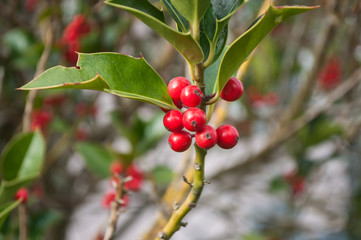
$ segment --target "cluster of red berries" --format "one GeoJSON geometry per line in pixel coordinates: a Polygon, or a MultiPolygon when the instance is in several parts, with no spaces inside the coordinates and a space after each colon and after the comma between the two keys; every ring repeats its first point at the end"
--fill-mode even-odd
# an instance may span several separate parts
{"type": "MultiPolygon", "coordinates": [[[[128,167],[125,170],[121,162],[116,161],[111,164],[110,168],[110,172],[112,176],[111,181],[111,186],[118,186],[120,182],[119,178],[123,175],[131,178],[123,184],[124,192],[121,206],[124,207],[128,206],[129,200],[128,195],[125,193],[128,191],[136,191],[140,190],[144,177],[142,172],[133,164],[128,167]]],[[[114,189],[106,193],[103,197],[102,202],[102,206],[105,208],[109,208],[112,202],[115,200],[116,196],[114,189]]]]}
{"type": "MultiPolygon", "coordinates": [[[[201,109],[196,107],[204,100],[204,95],[200,89],[196,86],[191,84],[189,80],[183,77],[177,77],[172,79],[168,85],[168,93],[177,107],[181,108],[184,106],[188,108],[184,113],[178,110],[171,110],[166,113],[163,119],[163,123],[166,129],[172,133],[169,137],[168,141],[171,148],[177,152],[182,152],[188,149],[192,142],[192,137],[195,137],[196,144],[203,149],[209,149],[218,144],[221,148],[228,149],[234,147],[237,143],[239,136],[238,131],[232,125],[223,125],[215,129],[211,126],[206,124],[206,115],[201,109]],[[187,131],[195,132],[194,136],[191,134],[187,131]],[[187,129],[188,131],[183,130],[183,128],[187,129]]],[[[237,78],[231,78],[227,83],[221,94],[221,98],[227,101],[234,101],[240,98],[243,93],[243,85],[237,78]]]]}

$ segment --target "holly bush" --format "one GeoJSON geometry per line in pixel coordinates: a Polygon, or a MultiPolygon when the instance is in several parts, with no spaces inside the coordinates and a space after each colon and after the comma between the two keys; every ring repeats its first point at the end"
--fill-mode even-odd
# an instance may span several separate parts
{"type": "MultiPolygon", "coordinates": [[[[258,159],[264,159],[282,144],[287,148],[285,155],[295,157],[294,169],[283,173],[278,171],[268,178],[270,193],[288,192],[288,212],[306,191],[307,179],[321,164],[310,157],[310,148],[335,137],[353,140],[355,136],[323,114],[337,101],[358,84],[358,75],[350,75],[350,80],[341,86],[341,63],[337,57],[326,58],[327,40],[335,35],[335,23],[329,19],[311,58],[308,51],[300,51],[300,64],[294,64],[285,56],[278,56],[274,41],[287,42],[294,53],[293,40],[300,45],[302,37],[287,36],[289,29],[277,36],[285,21],[296,15],[319,8],[321,6],[278,5],[266,1],[256,4],[242,0],[195,0],[191,1],[169,0],[154,1],[142,0],[113,0],[75,7],[84,14],[73,14],[59,4],[28,0],[25,6],[8,6],[4,11],[20,9],[38,17],[40,42],[34,43],[36,35],[22,25],[23,17],[13,21],[21,26],[7,32],[2,41],[7,45],[11,72],[36,70],[33,80],[17,85],[17,94],[28,97],[20,99],[25,105],[21,130],[14,136],[5,134],[1,159],[0,216],[1,235],[8,239],[12,237],[37,239],[45,236],[42,232],[47,229],[54,238],[57,227],[63,233],[56,238],[66,237],[60,223],[70,221],[65,212],[51,207],[53,202],[64,205],[70,213],[95,189],[93,185],[101,179],[107,179],[109,191],[105,192],[100,204],[110,212],[105,225],[99,227],[95,239],[111,239],[117,236],[117,223],[141,194],[142,190],[150,184],[149,194],[159,209],[159,215],[144,239],[170,239],[187,224],[184,219],[194,219],[193,208],[202,205],[202,194],[206,194],[208,156],[217,151],[221,153],[216,159],[218,166],[229,165],[232,153],[238,154],[246,147],[238,140],[252,135],[249,125],[274,126],[268,138],[257,140],[258,151],[249,153],[245,166],[239,162],[212,175],[212,180],[221,182],[219,174],[232,174],[236,176],[247,170],[247,165],[258,159]],[[168,149],[163,139],[167,134],[163,129],[169,130],[168,143],[171,150],[184,153],[185,161],[180,171],[163,164],[149,166],[141,158],[164,158],[168,149]],[[283,96],[272,91],[264,92],[275,78],[285,78],[279,88],[287,88],[295,82],[289,76],[305,77],[297,91],[293,88],[291,93],[285,91],[283,96]],[[243,31],[234,32],[232,24],[237,24],[248,4],[255,17],[243,31]],[[315,79],[319,79],[317,91],[327,104],[311,107],[306,102],[313,100],[312,92],[316,84],[315,79]],[[232,117],[232,109],[226,119],[225,108],[239,106],[241,96],[243,112],[247,117],[232,117]],[[106,111],[112,100],[121,107],[109,115],[106,111]],[[170,61],[177,61],[169,66],[168,73],[159,74],[158,69],[166,69],[170,61]],[[77,168],[77,158],[81,158],[86,170],[77,168]],[[150,30],[140,24],[139,20],[153,31],[146,36],[141,32],[150,30]],[[160,35],[152,42],[146,38],[154,33],[160,35]],[[133,29],[141,25],[142,31],[132,34],[133,29]],[[155,42],[161,42],[159,49],[151,49],[155,42]],[[14,209],[18,209],[19,221],[14,218],[14,209]],[[167,49],[164,60],[158,52],[167,49]],[[63,64],[44,70],[58,61],[63,64]],[[277,65],[287,66],[280,73],[277,65]],[[174,57],[173,49],[179,52],[179,57],[174,57]],[[128,53],[133,47],[136,57],[128,53]],[[275,36],[270,41],[267,35],[271,33],[275,36]],[[140,40],[134,39],[136,34],[141,35],[140,40]],[[179,65],[187,69],[186,75],[179,65]],[[273,125],[270,116],[278,123],[273,125]]],[[[259,226],[255,233],[243,235],[243,239],[278,239],[292,237],[292,231],[259,226]]],[[[320,9],[326,9],[341,20],[347,4],[324,2],[320,9]]],[[[293,32],[297,36],[313,23],[305,13],[293,32]]],[[[200,237],[205,231],[193,228],[192,239],[207,239],[200,237]]],[[[8,91],[14,91],[14,85],[7,82],[8,91]]],[[[241,233],[216,238],[230,239],[241,233]]],[[[353,126],[357,132],[360,124],[356,121],[353,126]]],[[[167,153],[173,159],[176,153],[167,153]]],[[[10,93],[6,100],[13,98],[10,93]]],[[[269,218],[267,224],[273,225],[269,218]]]]}

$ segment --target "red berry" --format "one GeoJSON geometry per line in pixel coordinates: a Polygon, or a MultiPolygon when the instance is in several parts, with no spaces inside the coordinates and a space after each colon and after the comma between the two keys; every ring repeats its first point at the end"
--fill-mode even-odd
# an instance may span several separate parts
{"type": "Polygon", "coordinates": [[[136,191],[140,190],[141,186],[143,182],[143,174],[133,163],[127,170],[126,175],[131,177],[131,180],[127,182],[124,183],[124,188],[132,191],[136,191]]]}
{"type": "Polygon", "coordinates": [[[183,77],[175,77],[169,82],[168,87],[168,92],[171,98],[174,99],[180,99],[180,94],[181,96],[182,89],[189,85],[191,85],[190,84],[189,80],[183,77]]]}
{"type": "Polygon", "coordinates": [[[172,132],[181,130],[183,129],[182,118],[183,116],[181,112],[177,110],[172,110],[165,114],[163,121],[164,126],[167,130],[172,132]]]}
{"type": "Polygon", "coordinates": [[[177,108],[181,109],[183,106],[182,101],[179,99],[173,99],[173,102],[177,108]]]}
{"type": "Polygon", "coordinates": [[[206,116],[204,112],[201,109],[197,108],[189,108],[184,112],[182,120],[183,125],[187,130],[192,131],[198,131],[204,128],[204,127],[206,123],[206,116]]]}
{"type": "Polygon", "coordinates": [[[219,127],[218,127],[216,131],[218,137],[218,141],[217,143],[221,148],[228,149],[232,148],[237,144],[239,137],[239,136],[238,132],[236,128],[230,125],[223,125],[219,127]]]}
{"type": "MultiPolygon", "coordinates": [[[[115,196],[115,192],[106,192],[108,193],[104,194],[102,201],[102,206],[105,208],[110,208],[111,204],[115,199],[116,195],[115,196]]],[[[122,199],[123,203],[121,205],[122,207],[126,207],[128,205],[129,201],[129,199],[127,195],[124,195],[122,199]]]]}
{"type": "Polygon", "coordinates": [[[115,192],[110,192],[106,193],[103,197],[102,202],[102,206],[105,208],[109,208],[111,204],[115,199],[115,192]]]}
{"type": "Polygon", "coordinates": [[[121,163],[117,161],[113,162],[110,166],[110,171],[112,175],[116,175],[116,174],[120,175],[123,171],[123,167],[121,163]]]}
{"type": "Polygon", "coordinates": [[[244,90],[242,82],[236,78],[232,77],[233,78],[230,78],[224,87],[221,93],[221,98],[227,101],[234,101],[240,98],[243,94],[244,90]]]}
{"type": "Polygon", "coordinates": [[[195,140],[198,146],[203,149],[209,149],[216,145],[217,143],[217,135],[216,131],[212,126],[208,125],[201,130],[195,133],[195,140]]]}
{"type": "Polygon", "coordinates": [[[49,111],[45,110],[36,110],[32,113],[31,130],[35,131],[37,129],[45,130],[45,128],[49,125],[52,120],[52,115],[49,111]]]}
{"type": "Polygon", "coordinates": [[[299,176],[295,178],[292,183],[292,191],[293,195],[299,195],[303,193],[305,188],[305,182],[303,177],[299,176]]]}
{"type": "Polygon", "coordinates": [[[184,88],[181,93],[180,98],[183,104],[189,107],[194,107],[198,106],[201,102],[202,101],[202,97],[204,96],[200,89],[197,86],[191,85],[184,88]]]}
{"type": "Polygon", "coordinates": [[[169,137],[168,141],[170,146],[174,151],[178,152],[182,152],[188,149],[190,146],[192,142],[192,138],[190,133],[183,130],[182,130],[178,132],[173,132],[169,137]]]}
{"type": "Polygon", "coordinates": [[[20,199],[22,203],[26,203],[28,199],[28,190],[25,188],[22,188],[18,189],[18,190],[15,195],[15,199],[18,200],[20,199]]]}

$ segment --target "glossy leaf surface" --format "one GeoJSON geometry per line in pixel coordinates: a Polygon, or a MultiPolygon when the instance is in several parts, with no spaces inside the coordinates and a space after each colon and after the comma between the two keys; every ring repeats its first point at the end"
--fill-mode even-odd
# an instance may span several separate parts
{"type": "Polygon", "coordinates": [[[78,61],[78,68],[74,67],[70,67],[56,66],[44,72],[20,89],[24,90],[41,89],[62,88],[87,89],[103,91],[119,96],[138,100],[146,102],[165,108],[170,109],[175,107],[167,91],[167,87],[163,80],[143,58],[136,58],[116,53],[104,53],[86,54],[80,53],[78,61]]]}
{"type": "Polygon", "coordinates": [[[287,6],[281,7],[276,7],[270,6],[266,13],[255,23],[242,35],[233,42],[227,50],[221,61],[220,67],[218,73],[216,84],[214,87],[215,91],[218,89],[221,91],[229,79],[247,59],[248,57],[261,41],[270,31],[280,23],[289,17],[299,14],[306,11],[314,9],[315,7],[294,6],[292,7],[287,6]]]}
{"type": "Polygon", "coordinates": [[[163,21],[164,17],[160,19],[159,15],[162,14],[163,16],[163,12],[154,7],[148,7],[150,3],[146,0],[135,0],[131,1],[127,0],[107,0],[106,3],[113,6],[120,8],[126,11],[135,16],[142,21],[165,39],[177,49],[184,57],[188,62],[195,64],[201,62],[203,59],[203,54],[201,48],[197,42],[193,38],[190,33],[183,33],[176,30],[170,27],[163,21]],[[144,6],[148,6],[145,10],[144,6]],[[149,11],[150,8],[153,10],[149,11]]]}
{"type": "Polygon", "coordinates": [[[174,20],[176,21],[178,28],[179,29],[183,32],[188,32],[190,29],[189,23],[177,10],[172,3],[171,0],[161,0],[164,5],[174,20]]]}
{"type": "Polygon", "coordinates": [[[208,7],[210,0],[171,0],[171,1],[175,7],[190,23],[199,24],[200,21],[208,7]]]}
{"type": "Polygon", "coordinates": [[[218,58],[224,47],[227,39],[228,29],[227,25],[230,18],[247,0],[211,0],[208,8],[201,23],[201,38],[203,38],[201,43],[205,56],[205,61],[211,51],[212,62],[215,62],[218,58]]]}

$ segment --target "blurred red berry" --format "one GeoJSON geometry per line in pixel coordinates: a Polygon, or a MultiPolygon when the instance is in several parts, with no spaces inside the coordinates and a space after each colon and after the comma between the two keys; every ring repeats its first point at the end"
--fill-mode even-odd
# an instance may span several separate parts
{"type": "Polygon", "coordinates": [[[88,138],[88,134],[87,131],[86,131],[83,129],[77,129],[75,132],[75,139],[78,141],[83,141],[87,139],[88,138]]]}
{"type": "Polygon", "coordinates": [[[28,199],[28,194],[29,196],[28,190],[25,188],[21,188],[16,192],[15,197],[15,199],[18,200],[20,199],[22,203],[26,203],[28,199]]]}
{"type": "Polygon", "coordinates": [[[26,2],[25,7],[28,12],[32,12],[35,8],[37,3],[37,0],[26,0],[26,2]]]}
{"type": "Polygon", "coordinates": [[[80,39],[85,36],[90,32],[90,26],[89,24],[83,15],[79,14],[74,17],[72,21],[66,28],[63,33],[62,42],[62,44],[64,48],[64,58],[70,63],[74,65],[76,64],[77,58],[77,54],[74,52],[80,50],[80,39]]]}
{"type": "Polygon", "coordinates": [[[90,116],[95,117],[97,114],[98,110],[97,106],[93,105],[90,105],[88,108],[88,113],[90,116]]]}
{"type": "Polygon", "coordinates": [[[75,111],[77,116],[79,117],[83,117],[87,115],[95,117],[97,112],[97,107],[94,105],[90,105],[90,106],[84,103],[78,103],[76,106],[75,111]]]}
{"type": "Polygon", "coordinates": [[[115,199],[115,192],[110,192],[106,193],[103,197],[102,202],[102,206],[105,208],[109,208],[111,204],[115,199]]]}
{"type": "Polygon", "coordinates": [[[57,94],[59,95],[54,95],[48,96],[44,98],[43,103],[46,107],[59,107],[64,103],[66,99],[66,95],[62,94],[57,94]]]}
{"type": "Polygon", "coordinates": [[[119,174],[118,175],[122,174],[123,170],[123,166],[121,162],[117,161],[114,161],[110,166],[110,173],[113,175],[119,174]]]}
{"type": "Polygon", "coordinates": [[[321,69],[321,72],[319,77],[319,81],[318,81],[321,88],[325,90],[329,90],[337,86],[340,82],[341,81],[342,69],[340,60],[338,58],[334,57],[321,69]]]}
{"type": "Polygon", "coordinates": [[[295,195],[299,195],[303,193],[305,188],[305,181],[303,177],[299,176],[295,178],[292,182],[292,194],[295,195]]]}
{"type": "Polygon", "coordinates": [[[302,194],[304,191],[306,184],[304,177],[299,175],[298,174],[296,170],[293,170],[285,174],[284,175],[283,177],[288,184],[290,184],[292,191],[292,195],[295,196],[302,194]]]}
{"type": "Polygon", "coordinates": [[[34,131],[37,129],[39,129],[43,131],[48,125],[51,121],[52,120],[52,116],[50,112],[49,111],[41,110],[36,110],[32,113],[31,130],[34,131]]]}
{"type": "Polygon", "coordinates": [[[76,106],[75,110],[76,114],[78,117],[82,117],[86,115],[86,108],[87,108],[86,104],[82,103],[78,103],[76,106]]]}
{"type": "Polygon", "coordinates": [[[132,179],[129,181],[124,183],[124,188],[132,191],[136,191],[140,190],[141,186],[143,182],[143,174],[134,164],[130,166],[129,167],[126,172],[126,175],[131,177],[132,179]]]}
{"type": "Polygon", "coordinates": [[[259,93],[259,90],[255,87],[249,87],[249,89],[247,92],[247,96],[253,107],[257,108],[265,106],[273,106],[278,104],[279,98],[277,94],[278,93],[271,92],[264,94],[259,93]]]}
{"type": "Polygon", "coordinates": [[[37,184],[33,186],[31,190],[32,194],[39,199],[41,199],[44,195],[44,190],[42,186],[38,184],[37,184]]]}
{"type": "Polygon", "coordinates": [[[66,41],[70,42],[74,42],[78,40],[81,36],[82,37],[90,32],[90,26],[83,15],[79,14],[80,15],[76,15],[66,28],[64,31],[63,35],[63,39],[66,41]]]}

